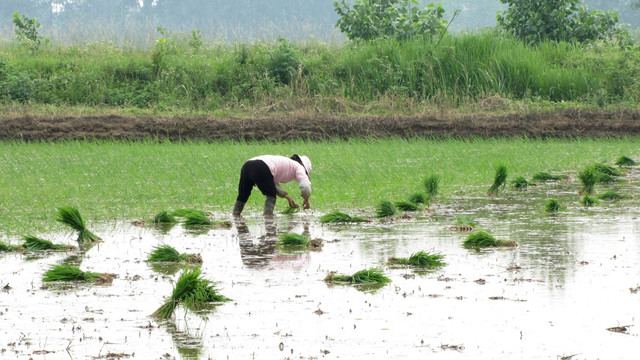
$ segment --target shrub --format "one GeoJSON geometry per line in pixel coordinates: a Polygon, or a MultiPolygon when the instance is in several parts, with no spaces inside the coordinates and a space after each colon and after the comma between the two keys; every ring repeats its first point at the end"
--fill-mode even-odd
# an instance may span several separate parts
{"type": "Polygon", "coordinates": [[[417,2],[413,0],[358,0],[351,6],[344,0],[334,2],[334,7],[339,17],[336,25],[350,40],[369,40],[379,38],[392,38],[400,40],[409,39],[415,37],[423,37],[430,38],[444,30],[447,22],[443,17],[445,11],[441,4],[429,4],[426,8],[420,9],[416,6],[417,2]]]}

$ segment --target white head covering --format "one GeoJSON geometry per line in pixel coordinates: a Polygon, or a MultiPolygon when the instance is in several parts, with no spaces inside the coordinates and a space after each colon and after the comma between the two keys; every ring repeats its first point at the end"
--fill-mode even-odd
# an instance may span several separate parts
{"type": "Polygon", "coordinates": [[[306,156],[300,156],[301,161],[307,172],[308,173],[310,173],[312,169],[312,165],[310,159],[306,156]]]}

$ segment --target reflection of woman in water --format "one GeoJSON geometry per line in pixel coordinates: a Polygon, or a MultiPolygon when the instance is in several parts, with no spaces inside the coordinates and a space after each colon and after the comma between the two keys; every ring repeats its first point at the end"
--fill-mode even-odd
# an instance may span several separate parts
{"type": "Polygon", "coordinates": [[[251,193],[253,186],[257,186],[258,188],[266,197],[263,215],[273,215],[277,196],[287,199],[290,207],[298,207],[294,200],[280,185],[295,180],[298,182],[303,200],[303,208],[306,209],[310,208],[309,198],[311,193],[311,184],[309,178],[309,173],[312,168],[311,163],[308,157],[295,154],[290,158],[274,155],[264,155],[253,158],[249,160],[242,166],[238,190],[238,194],[232,214],[236,216],[240,215],[251,193]]]}

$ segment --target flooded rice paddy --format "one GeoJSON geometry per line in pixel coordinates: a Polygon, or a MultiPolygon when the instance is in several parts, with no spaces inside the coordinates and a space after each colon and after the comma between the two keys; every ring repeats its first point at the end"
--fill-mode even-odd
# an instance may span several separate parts
{"type": "MultiPolygon", "coordinates": [[[[270,220],[251,213],[234,221],[229,214],[212,214],[216,220],[233,220],[231,229],[138,226],[127,223],[89,224],[104,241],[86,251],[0,254],[2,265],[0,273],[0,359],[355,359],[638,359],[640,342],[637,319],[640,314],[640,197],[614,202],[603,202],[588,210],[580,205],[574,180],[543,184],[521,192],[508,189],[496,197],[466,197],[463,192],[407,219],[359,224],[321,225],[318,212],[279,215],[270,220]],[[183,252],[201,254],[203,276],[216,282],[220,293],[234,300],[197,315],[179,308],[172,320],[158,321],[150,316],[171,293],[179,269],[144,262],[153,247],[165,243],[183,252]],[[42,275],[50,265],[65,262],[79,264],[82,270],[117,274],[111,285],[60,285],[43,288],[42,275]],[[466,234],[448,230],[459,214],[472,215],[483,229],[499,239],[515,239],[519,245],[516,249],[469,250],[461,246],[466,234]],[[392,282],[377,289],[324,283],[323,279],[331,270],[347,275],[369,267],[381,267],[392,282]],[[404,257],[421,250],[443,254],[446,266],[425,271],[409,267],[389,267],[384,264],[391,256],[404,257]],[[325,241],[321,251],[286,252],[276,245],[277,235],[287,232],[305,233],[325,241]],[[568,209],[551,216],[544,211],[544,202],[553,197],[568,209]]],[[[622,194],[640,194],[636,179],[615,186],[622,194]]],[[[68,233],[42,235],[53,241],[74,244],[76,238],[68,233]]],[[[374,210],[355,212],[369,216],[374,210]]]]}

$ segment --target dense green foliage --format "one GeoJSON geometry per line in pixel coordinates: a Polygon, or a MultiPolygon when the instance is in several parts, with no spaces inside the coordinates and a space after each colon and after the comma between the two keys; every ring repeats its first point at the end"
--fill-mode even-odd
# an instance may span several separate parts
{"type": "Polygon", "coordinates": [[[391,38],[399,40],[404,40],[418,37],[423,38],[430,38],[445,31],[446,22],[443,18],[444,10],[441,4],[429,4],[425,9],[420,9],[415,0],[357,0],[351,7],[345,0],[333,2],[336,12],[340,17],[337,22],[338,28],[352,40],[369,40],[381,38],[391,38]]]}
{"type": "Polygon", "coordinates": [[[47,47],[35,54],[20,46],[0,43],[0,103],[43,104],[58,106],[80,106],[137,109],[171,112],[241,112],[248,107],[252,114],[262,114],[261,107],[283,104],[291,111],[306,106],[320,109],[329,113],[357,107],[361,104],[394,102],[397,109],[417,107],[413,103],[461,105],[495,95],[514,100],[572,101],[601,106],[609,104],[636,104],[640,85],[640,50],[636,47],[625,49],[603,42],[592,45],[546,42],[532,48],[520,41],[490,32],[446,36],[438,46],[434,42],[382,40],[337,46],[319,43],[297,44],[282,39],[271,43],[235,44],[203,44],[197,52],[188,41],[161,35],[154,49],[122,49],[106,43],[93,43],[85,46],[47,47]]]}
{"type": "Polygon", "coordinates": [[[535,43],[546,40],[559,41],[576,41],[580,42],[601,39],[618,38],[623,41],[627,41],[628,35],[626,31],[616,27],[618,20],[618,13],[611,11],[590,11],[585,7],[580,7],[582,0],[552,0],[542,1],[520,0],[499,0],[503,3],[508,5],[508,10],[498,14],[498,25],[504,30],[529,43],[535,43]]]}

